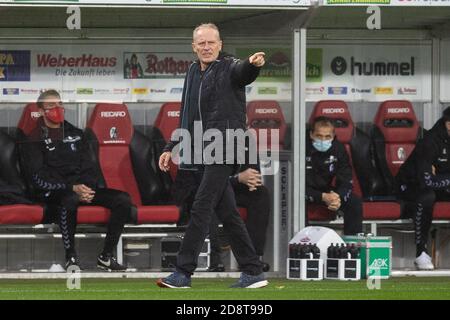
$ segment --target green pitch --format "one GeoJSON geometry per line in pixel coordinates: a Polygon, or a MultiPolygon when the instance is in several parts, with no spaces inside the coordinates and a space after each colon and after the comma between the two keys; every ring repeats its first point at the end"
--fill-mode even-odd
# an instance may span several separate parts
{"type": "Polygon", "coordinates": [[[350,282],[344,282],[327,280],[316,282],[307,282],[282,279],[269,279],[270,283],[268,287],[261,289],[233,289],[227,288],[237,279],[192,279],[192,289],[161,289],[155,285],[156,279],[81,279],[81,290],[68,290],[66,284],[66,280],[0,280],[0,300],[23,299],[89,299],[162,300],[260,300],[336,299],[343,299],[347,300],[356,299],[450,299],[450,278],[424,278],[409,277],[405,278],[395,278],[381,281],[381,288],[377,290],[368,290],[366,281],[350,282]]]}

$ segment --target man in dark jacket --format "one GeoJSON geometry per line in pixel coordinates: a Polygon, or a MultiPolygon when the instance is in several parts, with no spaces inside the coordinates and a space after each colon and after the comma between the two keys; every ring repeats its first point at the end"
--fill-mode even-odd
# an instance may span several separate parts
{"type": "Polygon", "coordinates": [[[317,117],[312,124],[306,147],[306,197],[308,202],[326,206],[330,210],[335,212],[342,211],[344,216],[344,235],[353,235],[362,232],[362,203],[361,199],[352,193],[353,186],[351,165],[346,151],[344,145],[335,138],[334,126],[331,120],[325,117],[317,117]],[[333,186],[333,179],[335,179],[335,183],[333,186]]]}
{"type": "MultiPolygon", "coordinates": [[[[199,185],[193,204],[190,220],[177,259],[176,272],[165,278],[158,280],[157,284],[162,287],[179,288],[191,287],[191,276],[196,268],[199,254],[208,233],[212,216],[215,212],[224,225],[224,227],[231,236],[231,246],[242,271],[241,277],[235,287],[246,288],[259,288],[267,285],[260,260],[259,260],[245,226],[237,210],[233,192],[229,179],[235,170],[236,160],[228,158],[229,154],[225,152],[225,159],[205,159],[206,144],[202,137],[203,131],[215,129],[221,133],[223,146],[232,145],[233,141],[223,140],[223,136],[228,138],[229,130],[246,129],[246,117],[245,86],[254,81],[259,73],[259,68],[264,65],[264,53],[256,53],[243,62],[220,53],[222,46],[218,29],[214,24],[202,24],[194,30],[192,47],[198,58],[190,67],[186,75],[183,93],[180,124],[180,128],[187,130],[193,138],[201,141],[202,148],[193,148],[194,165],[190,157],[181,160],[179,168],[195,170],[195,184],[199,185]]],[[[169,143],[161,157],[159,163],[161,170],[168,171],[174,143],[169,143]]]]}
{"type": "Polygon", "coordinates": [[[427,245],[429,232],[431,227],[433,207],[436,201],[450,201],[450,107],[444,110],[442,118],[426,133],[423,139],[418,142],[415,148],[409,157],[401,167],[396,177],[397,190],[399,198],[405,201],[405,205],[406,213],[414,219],[415,229],[416,253],[415,265],[420,270],[430,270],[435,269],[431,258],[428,254],[427,245]]]}
{"type": "Polygon", "coordinates": [[[79,205],[99,205],[109,208],[111,212],[103,252],[98,256],[97,267],[111,271],[119,271],[127,269],[118,263],[113,255],[113,251],[117,245],[125,223],[131,217],[131,199],[127,193],[116,190],[97,187],[98,175],[88,153],[88,146],[81,130],[64,120],[64,111],[59,93],[54,90],[49,90],[42,93],[37,102],[41,116],[38,121],[37,126],[30,134],[21,146],[21,151],[26,178],[37,200],[46,203],[53,208],[52,213],[56,215],[56,220],[60,227],[64,246],[66,253],[66,269],[73,265],[79,265],[75,247],[75,236],[77,220],[77,209],[79,205]]]}

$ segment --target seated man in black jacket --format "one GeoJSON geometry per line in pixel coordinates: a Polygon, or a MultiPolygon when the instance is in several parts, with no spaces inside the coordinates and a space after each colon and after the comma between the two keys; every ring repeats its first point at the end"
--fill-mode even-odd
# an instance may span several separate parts
{"type": "Polygon", "coordinates": [[[98,175],[93,162],[89,159],[87,142],[83,136],[83,132],[68,122],[64,120],[64,111],[59,93],[54,90],[47,90],[40,95],[37,102],[41,116],[38,121],[37,127],[30,134],[22,145],[21,150],[25,174],[37,201],[48,203],[50,207],[55,208],[56,219],[60,227],[64,246],[66,253],[66,269],[70,266],[79,264],[75,248],[75,236],[77,220],[77,209],[79,205],[97,205],[106,207],[111,210],[103,252],[98,256],[97,267],[111,271],[119,271],[127,269],[118,263],[113,255],[113,251],[117,245],[125,223],[131,217],[131,199],[127,193],[116,190],[97,187],[98,175]]]}
{"type": "Polygon", "coordinates": [[[353,235],[362,232],[362,203],[361,199],[352,193],[353,186],[351,165],[346,151],[344,145],[335,138],[334,126],[331,120],[325,117],[318,117],[313,122],[306,146],[306,198],[309,203],[321,204],[325,206],[330,210],[336,212],[341,211],[344,216],[344,235],[353,235]],[[332,183],[335,178],[335,184],[332,183]]]}
{"type": "Polygon", "coordinates": [[[406,213],[413,217],[415,226],[416,255],[415,264],[419,270],[430,270],[435,269],[431,258],[428,254],[427,249],[428,236],[430,231],[432,219],[433,208],[435,201],[450,201],[450,107],[443,111],[443,116],[425,135],[423,140],[419,141],[415,148],[409,157],[401,167],[396,177],[397,192],[400,198],[406,202],[406,213]]]}

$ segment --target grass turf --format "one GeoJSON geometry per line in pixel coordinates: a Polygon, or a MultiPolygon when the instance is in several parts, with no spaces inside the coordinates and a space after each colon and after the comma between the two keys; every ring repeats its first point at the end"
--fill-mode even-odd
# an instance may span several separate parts
{"type": "Polygon", "coordinates": [[[237,279],[202,279],[192,278],[192,289],[162,289],[155,285],[156,279],[81,279],[81,290],[68,290],[66,284],[66,280],[0,280],[0,300],[28,300],[36,299],[75,300],[108,300],[112,299],[131,300],[267,300],[292,300],[341,299],[348,300],[371,299],[385,299],[389,300],[404,299],[450,299],[450,278],[442,278],[438,277],[426,278],[408,277],[404,278],[394,278],[387,280],[382,280],[380,290],[368,290],[366,281],[350,282],[333,281],[327,280],[316,282],[309,282],[280,279],[269,279],[270,283],[265,289],[233,289],[227,288],[237,279]]]}

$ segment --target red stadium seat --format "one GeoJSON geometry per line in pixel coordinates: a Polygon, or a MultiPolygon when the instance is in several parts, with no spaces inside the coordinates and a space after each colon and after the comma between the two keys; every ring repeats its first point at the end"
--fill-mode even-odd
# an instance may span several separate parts
{"type": "Polygon", "coordinates": [[[450,203],[448,202],[436,202],[433,209],[433,219],[442,220],[446,220],[450,219],[450,203]]]}
{"type": "Polygon", "coordinates": [[[403,100],[384,101],[380,106],[374,120],[374,126],[371,132],[371,136],[375,150],[375,160],[382,176],[388,192],[393,193],[394,179],[400,167],[410,155],[415,146],[420,134],[419,124],[411,102],[403,100]]]}
{"type": "MultiPolygon", "coordinates": [[[[369,139],[363,133],[356,129],[347,105],[344,101],[336,100],[324,100],[316,103],[310,118],[310,123],[317,117],[324,116],[334,120],[336,136],[339,141],[344,144],[352,165],[353,185],[353,193],[361,197],[364,196],[362,191],[360,176],[368,186],[374,183],[364,180],[371,180],[376,179],[370,175],[374,170],[367,166],[369,153],[367,148],[369,147],[369,139]],[[364,141],[354,144],[357,132],[360,137],[364,137],[364,141]],[[359,174],[354,170],[359,167],[359,174]],[[358,163],[354,160],[358,158],[358,163]]],[[[401,217],[400,205],[396,202],[363,202],[363,219],[397,219],[401,217]]],[[[326,220],[328,214],[328,220],[334,218],[334,213],[322,207],[308,205],[308,220],[326,220]]],[[[364,189],[369,189],[366,185],[364,189]]]]}
{"type": "MultiPolygon", "coordinates": [[[[91,130],[98,143],[98,159],[107,187],[116,189],[128,192],[137,208],[137,223],[174,223],[178,221],[179,213],[177,206],[152,206],[142,205],[142,200],[141,195],[135,175],[130,150],[130,146],[135,136],[134,130],[128,110],[127,106],[123,104],[97,104],[87,124],[87,130],[91,130]]],[[[104,212],[99,214],[103,216],[104,212]]]]}
{"type": "Polygon", "coordinates": [[[110,215],[110,210],[104,207],[98,206],[79,206],[77,213],[77,223],[80,224],[108,224],[110,215]]]}
{"type": "Polygon", "coordinates": [[[259,138],[261,130],[267,130],[267,146],[260,146],[258,141],[258,150],[283,150],[287,127],[287,126],[281,107],[277,101],[267,100],[250,101],[247,106],[247,125],[249,129],[254,129],[259,138]],[[279,129],[279,139],[276,141],[272,141],[273,129],[279,129]]]}
{"type": "Polygon", "coordinates": [[[30,103],[25,106],[22,113],[21,118],[20,118],[17,126],[24,136],[28,136],[35,127],[36,129],[37,121],[41,116],[38,107],[36,103],[30,103]]]}
{"type": "Polygon", "coordinates": [[[4,205],[0,206],[0,224],[20,225],[25,224],[38,224],[42,222],[44,216],[43,213],[43,207],[38,205],[30,205],[16,204],[14,205],[4,205]]]}
{"type": "Polygon", "coordinates": [[[170,140],[172,133],[179,125],[180,114],[181,104],[180,102],[167,102],[169,103],[164,103],[161,107],[157,117],[153,125],[158,128],[161,132],[166,142],[170,140]]]}
{"type": "MultiPolygon", "coordinates": [[[[179,126],[181,102],[168,102],[168,103],[164,103],[161,107],[157,117],[154,123],[154,126],[159,129],[164,138],[166,144],[170,139],[172,134],[179,126]]],[[[177,172],[177,166],[172,161],[170,168],[170,176],[174,182],[177,172]]]]}

